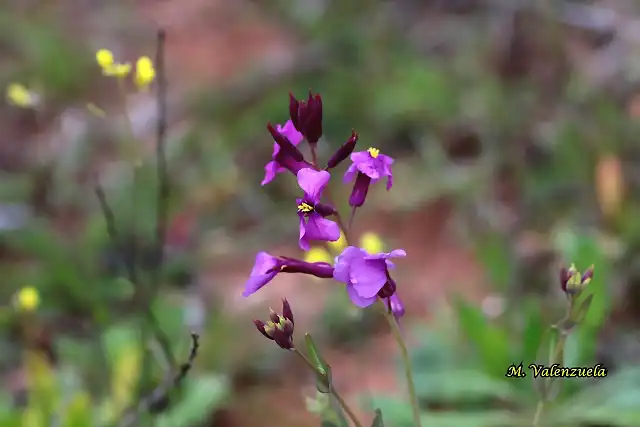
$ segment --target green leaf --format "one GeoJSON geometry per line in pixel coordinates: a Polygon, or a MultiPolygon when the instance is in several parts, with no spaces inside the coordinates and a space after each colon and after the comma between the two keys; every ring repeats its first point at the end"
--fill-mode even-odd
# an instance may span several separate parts
{"type": "Polygon", "coordinates": [[[375,417],[372,423],[371,427],[384,427],[385,424],[384,424],[382,412],[379,408],[375,410],[375,417]]]}
{"type": "Polygon", "coordinates": [[[497,378],[504,378],[506,368],[513,363],[508,334],[500,326],[491,324],[479,308],[472,305],[457,297],[454,302],[459,324],[467,338],[473,343],[478,353],[478,356],[486,371],[497,378]]]}
{"type": "Polygon", "coordinates": [[[230,391],[230,386],[228,380],[225,376],[217,375],[211,375],[194,378],[189,378],[185,383],[185,389],[181,400],[171,407],[168,413],[160,415],[157,419],[156,424],[159,427],[183,427],[190,426],[203,421],[223,405],[230,391]]]}
{"type": "Polygon", "coordinates": [[[531,361],[536,360],[537,353],[542,341],[546,328],[540,308],[540,302],[536,300],[528,300],[525,309],[526,321],[522,335],[522,347],[520,356],[518,360],[528,363],[531,361]]]}
{"type": "Polygon", "coordinates": [[[415,376],[416,390],[419,399],[424,402],[440,404],[483,404],[498,401],[512,401],[517,398],[513,388],[513,382],[503,380],[508,366],[504,366],[501,379],[497,379],[481,371],[466,369],[449,370],[417,373],[415,376]]]}
{"type": "Polygon", "coordinates": [[[331,368],[321,355],[319,350],[313,340],[310,334],[306,333],[305,336],[305,341],[309,358],[311,362],[316,368],[318,372],[316,372],[316,386],[318,390],[323,393],[330,393],[331,387],[331,368]]]}

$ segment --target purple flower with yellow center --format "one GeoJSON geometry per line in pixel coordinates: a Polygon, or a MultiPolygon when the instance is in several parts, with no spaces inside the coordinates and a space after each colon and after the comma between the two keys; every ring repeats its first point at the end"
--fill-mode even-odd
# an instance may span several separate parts
{"type": "MultiPolygon", "coordinates": [[[[395,268],[390,258],[405,257],[407,253],[400,248],[389,253],[380,253],[373,255],[358,247],[349,246],[338,256],[336,260],[333,278],[338,281],[346,284],[348,294],[354,304],[359,307],[366,307],[371,305],[379,298],[387,299],[392,297],[396,291],[396,282],[390,277],[389,269],[395,268]]],[[[400,301],[398,299],[394,299],[391,303],[400,301]]]]}
{"type": "Polygon", "coordinates": [[[255,263],[249,278],[245,284],[244,297],[248,297],[263,287],[276,277],[280,273],[299,273],[312,275],[321,278],[332,278],[334,269],[332,265],[325,262],[316,262],[312,263],[292,258],[280,256],[279,257],[273,256],[265,252],[259,252],[256,256],[255,263]]]}
{"type": "MultiPolygon", "coordinates": [[[[261,183],[262,187],[272,181],[276,175],[287,170],[292,171],[295,175],[300,168],[311,166],[303,160],[299,161],[294,158],[285,150],[281,150],[280,144],[274,141],[273,148],[272,160],[264,166],[265,176],[261,183]]],[[[276,125],[275,129],[269,128],[270,132],[275,132],[278,134],[274,136],[274,140],[278,141],[282,137],[286,138],[294,147],[298,146],[303,139],[303,135],[296,130],[292,121],[288,120],[284,126],[276,125]]]]}
{"type": "Polygon", "coordinates": [[[330,179],[330,174],[326,171],[319,171],[309,168],[304,168],[298,171],[297,176],[298,183],[300,187],[304,192],[304,197],[296,200],[297,204],[297,209],[300,221],[299,247],[305,251],[309,250],[310,246],[309,241],[337,241],[341,236],[340,227],[335,222],[325,218],[336,213],[332,206],[320,203],[321,196],[323,191],[330,179]]]}
{"type": "Polygon", "coordinates": [[[387,177],[386,189],[390,190],[393,184],[393,178],[391,166],[394,161],[391,157],[381,154],[379,150],[375,148],[370,148],[365,151],[357,152],[351,154],[352,165],[349,167],[344,176],[344,182],[352,181],[355,176],[355,181],[353,189],[349,199],[350,206],[355,207],[359,207],[364,204],[370,184],[376,182],[384,177],[387,177]]]}
{"type": "Polygon", "coordinates": [[[294,327],[294,320],[292,311],[290,305],[286,299],[282,299],[282,314],[278,314],[272,309],[270,309],[270,320],[266,323],[259,320],[254,320],[254,323],[259,332],[267,338],[274,341],[281,349],[292,350],[294,347],[293,339],[294,327]]]}

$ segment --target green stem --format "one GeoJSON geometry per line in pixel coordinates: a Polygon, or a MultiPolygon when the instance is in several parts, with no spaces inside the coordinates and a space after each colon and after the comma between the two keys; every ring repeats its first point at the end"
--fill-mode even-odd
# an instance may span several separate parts
{"type": "Polygon", "coordinates": [[[396,319],[388,310],[386,306],[384,306],[384,314],[389,324],[392,334],[400,349],[402,359],[404,367],[407,386],[413,413],[414,423],[416,427],[421,427],[420,407],[419,406],[416,394],[412,366],[407,347],[396,319]]]}
{"type": "Polygon", "coordinates": [[[532,425],[534,427],[539,427],[539,422],[544,409],[544,401],[540,400],[537,405],[536,411],[534,417],[532,425]]]}
{"type": "MultiPolygon", "coordinates": [[[[329,387],[331,396],[335,399],[356,427],[363,427],[362,423],[358,420],[355,414],[346,402],[330,383],[329,387]]],[[[318,370],[318,369],[302,352],[295,348],[291,350],[299,357],[300,357],[307,366],[314,371],[315,374],[322,376],[327,374],[323,373],[318,370]]]]}

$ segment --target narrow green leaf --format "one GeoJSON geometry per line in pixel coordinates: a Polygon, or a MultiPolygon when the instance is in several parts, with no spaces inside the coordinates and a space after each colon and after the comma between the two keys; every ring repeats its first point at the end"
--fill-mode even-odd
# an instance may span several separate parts
{"type": "Polygon", "coordinates": [[[461,299],[456,299],[455,304],[459,324],[467,338],[473,343],[478,353],[480,360],[483,364],[487,372],[498,378],[504,378],[507,367],[513,363],[509,339],[506,331],[499,326],[491,324],[480,309],[468,303],[461,299]]]}
{"type": "Polygon", "coordinates": [[[319,350],[312,338],[310,334],[306,333],[305,336],[305,340],[308,356],[316,368],[318,372],[316,372],[316,388],[322,393],[330,393],[331,389],[331,368],[321,355],[319,350]]]}

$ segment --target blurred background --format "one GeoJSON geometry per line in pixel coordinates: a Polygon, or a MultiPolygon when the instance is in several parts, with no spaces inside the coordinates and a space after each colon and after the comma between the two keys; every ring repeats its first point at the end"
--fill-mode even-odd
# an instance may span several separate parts
{"type": "MultiPolygon", "coordinates": [[[[18,82],[38,94],[38,104],[24,109],[5,102],[0,107],[0,426],[118,426],[119,416],[162,382],[168,366],[151,331],[157,326],[166,334],[177,361],[188,359],[190,330],[201,333],[200,353],[188,378],[134,425],[243,427],[320,425],[313,378],[295,359],[256,333],[251,319],[261,319],[286,296],[295,312],[297,333],[312,332],[333,367],[335,386],[367,421],[379,406],[389,427],[412,426],[395,345],[376,313],[352,307],[342,287],[295,275],[282,275],[248,300],[240,295],[258,250],[301,258],[291,200],[299,193],[294,178],[284,173],[262,189],[260,184],[273,147],[265,123],[284,123],[288,118],[288,91],[302,98],[310,87],[324,98],[324,134],[318,153],[325,160],[356,129],[361,149],[372,146],[395,158],[393,190],[374,186],[351,234],[369,245],[405,249],[409,257],[398,262],[395,277],[408,312],[402,323],[409,338],[425,425],[441,427],[512,427],[530,425],[537,400],[534,381],[504,377],[508,365],[535,362],[545,329],[562,317],[565,301],[558,284],[558,267],[575,262],[579,270],[595,263],[594,301],[585,322],[566,343],[565,364],[575,366],[605,365],[610,375],[604,380],[577,379],[565,382],[546,414],[546,425],[576,427],[640,426],[640,255],[640,128],[640,4],[632,0],[554,1],[480,0],[120,0],[6,0],[0,7],[0,77],[3,87],[18,82]],[[153,240],[157,186],[154,149],[157,112],[153,92],[122,95],[115,80],[101,75],[94,52],[106,47],[121,61],[154,54],[157,27],[167,30],[166,57],[169,102],[167,152],[172,188],[165,260],[159,280],[141,291],[124,278],[117,248],[148,273],[157,259],[148,251],[153,240]],[[116,249],[110,240],[93,186],[98,174],[123,236],[116,249]],[[132,131],[143,160],[136,175],[121,143],[132,131]],[[24,288],[38,291],[39,303],[24,296],[24,288]]],[[[345,210],[350,186],[341,184],[342,166],[331,188],[345,210]]]]}

